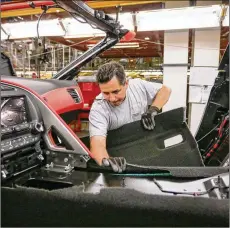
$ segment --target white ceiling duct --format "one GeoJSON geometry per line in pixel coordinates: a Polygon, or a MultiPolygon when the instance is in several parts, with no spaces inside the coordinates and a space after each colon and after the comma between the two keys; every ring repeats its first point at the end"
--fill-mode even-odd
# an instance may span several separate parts
{"type": "Polygon", "coordinates": [[[148,31],[169,30],[192,29],[205,28],[212,28],[220,26],[220,22],[221,6],[219,5],[212,5],[214,6],[191,7],[168,9],[164,9],[151,11],[139,12],[137,15],[138,31],[148,31]]]}
{"type": "MultiPolygon", "coordinates": [[[[10,36],[9,39],[19,39],[24,38],[37,37],[37,21],[34,21],[30,22],[22,22],[10,23],[2,24],[2,28],[3,27],[5,31],[9,32],[10,36]]],[[[40,21],[39,26],[39,35],[40,37],[47,36],[45,37],[52,36],[64,36],[65,34],[57,18],[52,20],[48,20],[40,21]]]]}
{"type": "Polygon", "coordinates": [[[65,27],[67,32],[66,33],[64,37],[65,39],[74,38],[89,37],[94,36],[105,36],[105,34],[103,31],[96,29],[92,28],[89,24],[85,23],[81,23],[76,20],[77,19],[71,18],[66,18],[62,20],[63,24],[65,27]]]}
{"type": "MultiPolygon", "coordinates": [[[[95,36],[99,36],[103,37],[105,36],[105,32],[101,31],[102,30],[92,28],[89,24],[85,23],[78,22],[76,19],[72,18],[66,18],[62,20],[65,27],[67,31],[64,38],[68,39],[71,38],[91,37],[95,36]]],[[[134,27],[132,21],[132,17],[131,13],[120,13],[119,15],[119,19],[118,19],[123,28],[128,29],[132,31],[134,30],[134,27]]],[[[109,15],[115,19],[116,15],[113,14],[109,15]]]]}

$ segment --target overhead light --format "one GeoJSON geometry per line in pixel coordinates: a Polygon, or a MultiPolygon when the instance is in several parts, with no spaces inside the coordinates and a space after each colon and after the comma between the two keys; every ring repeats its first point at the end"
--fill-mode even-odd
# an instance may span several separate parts
{"type": "MultiPolygon", "coordinates": [[[[129,43],[119,43],[112,47],[112,48],[116,48],[114,49],[119,48],[138,48],[139,47],[139,43],[135,42],[131,42],[129,43]]],[[[88,45],[86,45],[90,48],[96,45],[90,44],[88,45]]]]}
{"type": "Polygon", "coordinates": [[[76,43],[74,41],[66,39],[68,40],[65,41],[68,41],[70,43],[76,43]]]}
{"type": "Polygon", "coordinates": [[[122,45],[118,46],[116,45],[111,48],[116,48],[114,49],[119,48],[139,48],[139,45],[122,45]]]}
{"type": "MultiPolygon", "coordinates": [[[[221,5],[212,5],[214,6],[187,7],[183,8],[165,9],[150,11],[139,12],[137,15],[138,31],[149,31],[170,30],[186,29],[205,28],[212,28],[220,26],[220,21],[221,5]],[[152,23],[145,23],[150,21],[152,23]]],[[[228,17],[225,18],[228,20],[228,17]]]]}
{"type": "Polygon", "coordinates": [[[150,40],[150,38],[148,37],[143,38],[146,40],[150,40]]]}
{"type": "Polygon", "coordinates": [[[119,42],[121,43],[118,43],[114,46],[111,48],[138,48],[139,47],[139,43],[137,42],[123,42],[125,43],[119,42]]]}

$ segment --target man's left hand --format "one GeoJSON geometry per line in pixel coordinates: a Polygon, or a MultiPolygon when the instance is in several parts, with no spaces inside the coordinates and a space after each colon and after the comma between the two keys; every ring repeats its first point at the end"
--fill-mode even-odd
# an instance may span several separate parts
{"type": "Polygon", "coordinates": [[[126,159],[123,157],[111,157],[107,158],[103,158],[102,163],[102,165],[107,167],[110,166],[114,172],[122,173],[123,172],[126,170],[126,159]]]}
{"type": "Polygon", "coordinates": [[[157,107],[153,106],[152,106],[143,114],[142,115],[141,121],[144,128],[148,130],[153,130],[155,126],[155,117],[160,111],[157,107]]]}

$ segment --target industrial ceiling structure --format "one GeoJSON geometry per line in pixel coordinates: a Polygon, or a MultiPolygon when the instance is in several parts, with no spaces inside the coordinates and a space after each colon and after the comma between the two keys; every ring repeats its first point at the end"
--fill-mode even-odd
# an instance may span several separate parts
{"type": "MultiPolygon", "coordinates": [[[[162,30],[156,29],[152,31],[140,31],[138,23],[138,18],[141,12],[160,10],[165,8],[165,1],[140,1],[86,1],[89,6],[97,10],[103,9],[106,13],[115,15],[116,11],[120,9],[122,14],[129,13],[129,18],[123,20],[126,24],[130,25],[136,33],[136,37],[128,44],[120,46],[119,45],[101,54],[100,57],[107,58],[116,58],[129,57],[133,58],[144,57],[162,57],[164,50],[164,31],[162,30]]],[[[34,1],[16,0],[14,1],[7,1],[2,3],[1,8],[1,15],[2,25],[12,23],[37,21],[42,12],[41,5],[53,5],[53,1],[34,1]]],[[[81,51],[86,51],[91,46],[96,44],[103,37],[99,34],[95,36],[88,34],[89,35],[69,36],[60,36],[62,35],[46,36],[50,41],[66,45],[81,51]]],[[[55,9],[51,8],[44,15],[41,20],[42,21],[57,19],[62,24],[63,20],[70,18],[69,14],[61,9],[55,9]]],[[[227,47],[229,28],[225,26],[221,28],[221,44],[220,49],[223,50],[227,47]]],[[[190,29],[189,42],[189,56],[191,56],[192,42],[192,35],[193,37],[192,29],[190,29]]],[[[195,1],[190,1],[191,6],[195,5],[195,1]]],[[[77,21],[73,21],[71,26],[73,27],[77,21]]],[[[150,23],[159,23],[154,21],[153,21],[150,23]]],[[[121,43],[126,43],[125,41],[121,41],[121,43]]]]}

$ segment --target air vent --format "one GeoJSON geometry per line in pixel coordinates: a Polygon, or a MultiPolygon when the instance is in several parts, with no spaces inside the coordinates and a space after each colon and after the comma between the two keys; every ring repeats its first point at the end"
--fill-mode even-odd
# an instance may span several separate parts
{"type": "Polygon", "coordinates": [[[76,90],[72,88],[68,88],[67,90],[68,92],[74,100],[76,104],[77,103],[80,103],[81,100],[79,95],[77,91],[76,90]]]}
{"type": "Polygon", "coordinates": [[[15,91],[16,89],[12,87],[3,85],[1,85],[1,91],[15,91]]]}

